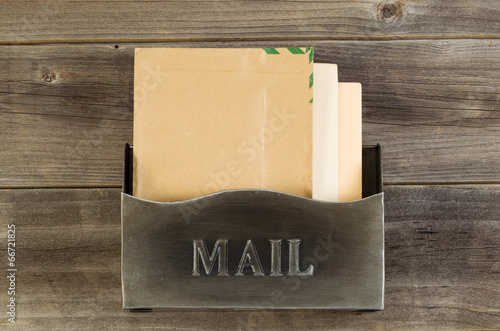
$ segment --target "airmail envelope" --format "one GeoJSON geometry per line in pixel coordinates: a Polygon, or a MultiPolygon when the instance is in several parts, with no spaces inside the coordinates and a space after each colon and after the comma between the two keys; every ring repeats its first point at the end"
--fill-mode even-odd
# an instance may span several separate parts
{"type": "Polygon", "coordinates": [[[311,198],[312,192],[312,144],[313,52],[312,48],[194,49],[172,48],[145,48],[135,50],[134,109],[134,140],[133,179],[134,195],[139,198],[163,202],[184,200],[227,189],[269,189],[311,198]]]}

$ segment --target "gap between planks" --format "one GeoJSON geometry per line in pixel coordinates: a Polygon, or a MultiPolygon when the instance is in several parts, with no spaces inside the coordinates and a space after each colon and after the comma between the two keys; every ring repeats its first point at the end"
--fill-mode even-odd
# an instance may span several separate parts
{"type": "Polygon", "coordinates": [[[102,39],[62,40],[38,40],[0,41],[0,46],[53,46],[76,45],[85,45],[122,44],[147,44],[184,43],[207,43],[208,47],[210,43],[239,42],[237,43],[256,42],[262,42],[281,43],[285,42],[294,43],[302,43],[306,42],[310,43],[319,42],[337,41],[341,42],[346,41],[414,41],[457,40],[500,40],[500,35],[495,34],[489,35],[485,34],[480,36],[458,35],[452,35],[430,36],[426,35],[418,36],[380,36],[364,37],[360,36],[352,37],[300,37],[258,38],[194,38],[148,39],[102,39]]]}

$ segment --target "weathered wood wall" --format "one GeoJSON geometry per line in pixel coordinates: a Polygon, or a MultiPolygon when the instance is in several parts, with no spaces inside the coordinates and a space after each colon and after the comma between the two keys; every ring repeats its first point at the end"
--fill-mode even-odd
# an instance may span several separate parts
{"type": "MultiPolygon", "coordinates": [[[[18,318],[15,327],[20,329],[153,328],[180,329],[429,329],[500,329],[500,2],[495,0],[353,1],[198,1],[0,1],[0,138],[3,144],[0,160],[0,226],[2,230],[1,251],[6,256],[6,225],[16,223],[18,251],[18,318]],[[120,188],[123,144],[132,140],[133,94],[133,48],[154,46],[189,47],[257,47],[272,46],[314,45],[316,61],[338,63],[340,81],[360,81],[363,85],[363,143],[382,143],[386,200],[386,310],[378,312],[287,311],[156,311],[151,314],[136,314],[121,310],[120,265],[120,188]]],[[[0,276],[0,303],[7,303],[7,280],[0,276]]],[[[7,327],[6,314],[1,312],[0,327],[7,327]]],[[[1,268],[8,269],[6,257],[1,268]]]]}
{"type": "Polygon", "coordinates": [[[405,0],[395,1],[381,0],[341,1],[335,0],[325,1],[303,0],[281,1],[211,1],[207,0],[189,1],[138,1],[116,0],[94,2],[62,0],[56,1],[29,1],[3,1],[0,5],[2,15],[1,42],[7,44],[21,43],[26,44],[48,43],[117,42],[247,40],[276,40],[299,39],[304,40],[327,39],[351,39],[360,40],[373,39],[486,38],[497,38],[500,33],[500,10],[496,0],[478,0],[473,2],[466,0],[405,0]]]}

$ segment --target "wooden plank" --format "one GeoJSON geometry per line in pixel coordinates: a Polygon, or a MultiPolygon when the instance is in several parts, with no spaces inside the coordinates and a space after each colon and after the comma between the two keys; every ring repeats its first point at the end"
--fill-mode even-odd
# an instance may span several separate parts
{"type": "Polygon", "coordinates": [[[123,49],[117,50],[111,45],[96,47],[3,47],[0,51],[3,64],[0,70],[0,120],[2,124],[1,137],[5,146],[0,168],[0,185],[6,187],[39,186],[95,186],[118,185],[121,181],[121,172],[124,146],[126,142],[132,142],[133,96],[133,57],[131,48],[125,53],[123,49]]]}
{"type": "Polygon", "coordinates": [[[474,182],[498,182],[500,178],[500,160],[496,159],[495,146],[499,140],[500,106],[498,96],[500,92],[500,80],[492,68],[500,68],[500,44],[496,42],[477,41],[376,42],[362,44],[350,42],[340,44],[335,47],[317,47],[317,61],[333,62],[339,64],[339,81],[358,81],[363,83],[363,140],[364,144],[379,142],[382,146],[385,183],[474,182]]]}
{"type": "Polygon", "coordinates": [[[338,0],[322,1],[170,1],[102,1],[96,2],[63,0],[59,1],[3,1],[0,5],[0,43],[113,42],[137,42],[197,40],[208,41],[308,39],[351,38],[359,39],[424,38],[492,38],[500,36],[500,4],[494,0],[480,0],[472,2],[465,0],[429,0],[424,2],[416,0],[396,1],[385,0],[343,1],[338,0]]]}
{"type": "MultiPolygon", "coordinates": [[[[314,42],[316,62],[330,62],[339,64],[340,81],[360,81],[363,85],[363,140],[365,144],[382,143],[385,183],[478,182],[498,183],[500,179],[500,156],[496,146],[500,140],[500,117],[499,113],[500,77],[494,69],[500,67],[500,43],[480,40],[438,41],[336,42],[314,42]]],[[[148,46],[207,47],[204,43],[146,45],[142,44],[112,45],[35,46],[0,46],[0,119],[2,126],[0,137],[4,145],[0,162],[0,187],[69,186],[120,186],[124,142],[132,142],[133,94],[133,48],[148,46]]],[[[262,47],[263,43],[214,43],[213,47],[262,47]]],[[[273,43],[277,46],[297,46],[291,43],[273,43]]]]}
{"type": "MultiPolygon", "coordinates": [[[[120,263],[120,193],[118,189],[52,189],[0,190],[0,226],[4,229],[11,223],[16,223],[18,276],[17,284],[18,312],[17,326],[22,329],[76,329],[106,327],[117,329],[144,328],[191,329],[326,329],[408,329],[417,330],[454,329],[494,329],[500,327],[500,293],[498,287],[500,280],[500,215],[498,211],[499,185],[476,185],[472,186],[388,186],[386,190],[386,309],[378,312],[289,311],[156,311],[146,314],[136,314],[121,310],[120,263]]],[[[0,302],[7,302],[7,292],[1,291],[0,302]]],[[[0,288],[7,288],[6,277],[1,277],[0,288]]],[[[6,243],[6,231],[2,231],[0,242],[6,243]]],[[[2,251],[5,255],[5,245],[1,244],[2,251]]],[[[7,324],[4,318],[0,325],[7,324]]]]}

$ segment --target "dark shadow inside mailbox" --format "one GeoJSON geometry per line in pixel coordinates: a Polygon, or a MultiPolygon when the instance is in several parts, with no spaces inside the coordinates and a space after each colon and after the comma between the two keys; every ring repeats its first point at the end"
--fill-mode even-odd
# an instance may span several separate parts
{"type": "Polygon", "coordinates": [[[236,308],[263,309],[331,309],[374,310],[383,309],[384,287],[384,213],[380,146],[363,146],[363,199],[344,203],[325,202],[273,191],[249,189],[223,191],[184,201],[163,203],[144,200],[132,196],[132,148],[127,143],[125,151],[122,203],[122,280],[123,308],[134,310],[162,308],[236,308]]]}

